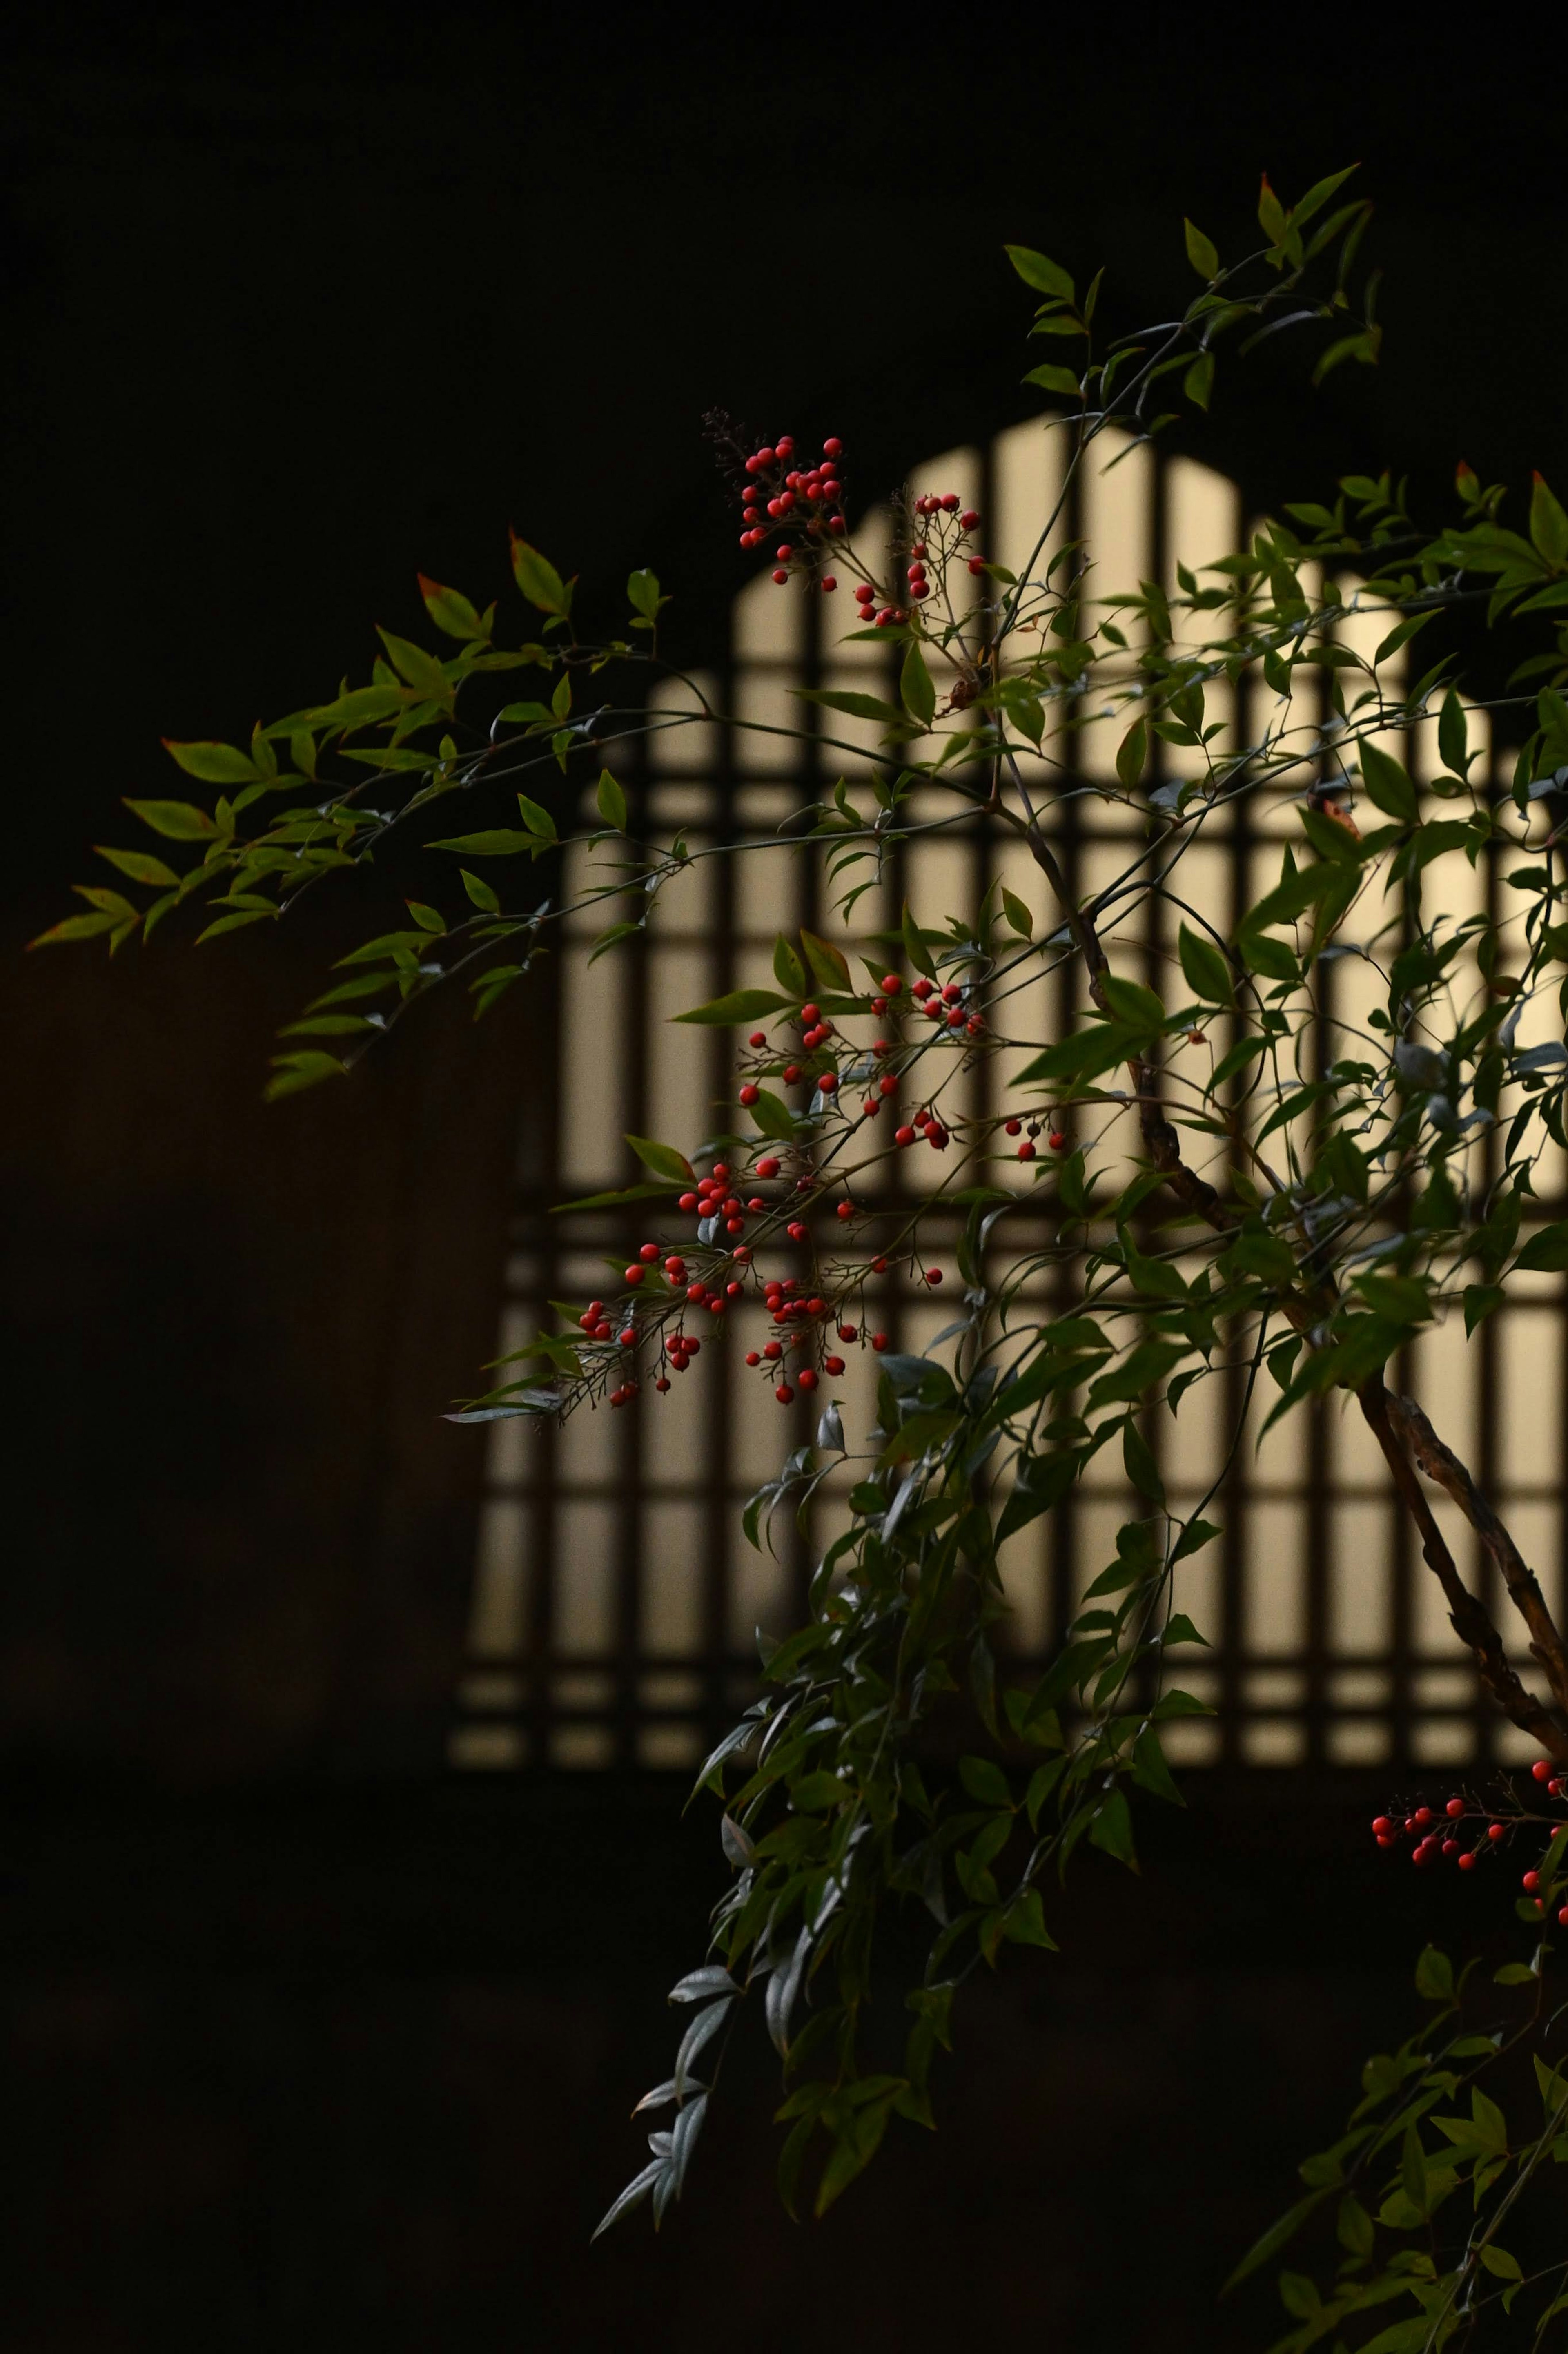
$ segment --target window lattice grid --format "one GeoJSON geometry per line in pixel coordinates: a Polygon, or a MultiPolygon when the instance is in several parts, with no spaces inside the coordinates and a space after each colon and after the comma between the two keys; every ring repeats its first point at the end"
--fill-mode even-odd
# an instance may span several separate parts
{"type": "MultiPolygon", "coordinates": [[[[580,1414],[558,1432],[516,1421],[493,1426],[476,1567],[471,1653],[451,1745],[457,1764],[688,1766],[756,1691],[756,1637],[793,1622],[845,1481],[828,1482],[803,1532],[780,1519],[777,1556],[749,1548],[739,1527],[745,1500],[810,1432],[821,1399],[781,1410],[740,1362],[762,1324],[747,1308],[662,1399],[646,1394],[633,1415],[580,1414]]],[[[1219,1713],[1170,1727],[1175,1755],[1249,1766],[1468,1763],[1520,1754],[1526,1744],[1484,1702],[1360,1417],[1330,1400],[1252,1441],[1274,1393],[1266,1376],[1214,1502],[1224,1538],[1181,1569],[1177,1602],[1211,1639],[1179,1676],[1219,1713]]],[[[768,981],[776,931],[827,928],[814,864],[784,845],[699,866],[658,909],[646,938],[590,964],[594,920],[574,922],[556,983],[553,1066],[532,1084],[499,1345],[515,1348],[559,1300],[604,1289],[643,1233],[634,1213],[548,1214],[555,1202],[626,1182],[626,1132],[689,1144],[712,1128],[733,1087],[726,1034],[671,1027],[669,1016],[718,990],[768,981]]],[[[1393,1375],[1416,1391],[1510,1524],[1556,1609],[1565,1581],[1561,1468],[1568,1450],[1568,1331],[1560,1278],[1534,1277],[1467,1342],[1456,1321],[1425,1332],[1393,1375]]],[[[788,811],[866,769],[860,723],[821,714],[814,748],[723,724],[655,734],[615,758],[643,832],[666,839],[769,841],[788,811]]],[[[1142,450],[1081,484],[1057,535],[1094,539],[1107,587],[1175,577],[1240,544],[1240,496],[1220,474],[1142,450]]],[[[715,707],[765,730],[801,724],[790,687],[810,683],[892,689],[881,648],[838,642],[851,617],[761,581],[738,597],[724,670],[699,682],[715,707]]],[[[1002,1557],[1018,1659],[1047,1656],[1137,1500],[1103,1457],[1064,1506],[1012,1538],[1002,1557]]],[[[1017,569],[1059,482],[1056,438],[1023,427],[916,471],[910,490],[955,488],[986,514],[989,546],[1017,569]]],[[[955,913],[1001,880],[1043,913],[1033,871],[1012,840],[973,819],[962,830],[904,846],[854,918],[866,933],[895,921],[901,900],[955,913]]],[[[1250,797],[1208,822],[1178,871],[1181,897],[1226,934],[1275,876],[1292,813],[1250,797]]],[[[1229,1370],[1145,1427],[1174,1507],[1192,1508],[1214,1477],[1242,1405],[1242,1373],[1229,1370]]],[[[1104,892],[1135,858],[1142,838],[1132,814],[1082,790],[1054,803],[1052,839],[1074,893],[1104,892]]],[[[919,1351],[948,1318],[935,1299],[874,1278],[865,1303],[897,1347],[919,1351]]],[[[1167,991],[1174,959],[1141,901],[1110,925],[1121,968],[1167,991]]],[[[1451,854],[1427,870],[1436,905],[1497,904],[1496,867],[1451,854]]],[[[1029,981],[1024,1034],[1059,1035],[1075,1002],[1067,974],[1029,981]]],[[[1452,1507],[1434,1504],[1462,1570],[1499,1615],[1507,1603],[1452,1507]]],[[[873,1422],[874,1363],[855,1353],[838,1392],[851,1438],[873,1422]]],[[[962,1083],[970,1113],[1007,1108],[1008,1056],[980,1057],[962,1083]]],[[[1076,739],[1080,786],[1110,777],[1120,724],[1107,719],[1076,739]]],[[[891,1208],[916,1197],[924,1152],[896,1156],[866,1205],[891,1208]]],[[[1232,702],[1211,696],[1209,715],[1247,732],[1258,724],[1260,684],[1245,681],[1232,702]]],[[[1348,959],[1328,979],[1332,1012],[1354,1019],[1365,970],[1348,959]]],[[[928,1223],[927,1255],[952,1274],[959,1220],[938,1209],[928,1223]]],[[[1022,1208],[1005,1223],[1008,1254],[1048,1238],[1048,1219],[1022,1208]]],[[[851,545],[884,556],[890,517],[874,510],[851,545]]],[[[1418,734],[1389,744],[1421,779],[1435,759],[1418,734]]],[[[1555,1154],[1537,1179],[1543,1216],[1564,1190],[1555,1154]]],[[[1350,610],[1342,633],[1361,645],[1373,620],[1350,610]]],[[[673,713],[690,701],[677,686],[657,699],[673,713]]],[[[1160,746],[1165,775],[1189,755],[1160,746]]]]}

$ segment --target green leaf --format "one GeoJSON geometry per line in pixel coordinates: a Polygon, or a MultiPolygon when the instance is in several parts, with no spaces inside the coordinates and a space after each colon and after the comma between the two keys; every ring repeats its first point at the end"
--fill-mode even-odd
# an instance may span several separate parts
{"type": "Polygon", "coordinates": [[[1118,1788],[1111,1791],[1094,1816],[1088,1834],[1090,1844],[1103,1850],[1135,1872],[1139,1869],[1134,1846],[1130,1811],[1124,1793],[1118,1788]]]}
{"type": "Polygon", "coordinates": [[[1004,1921],[1003,1935],[1010,1941],[1055,1951],[1060,1949],[1044,1926],[1042,1898],[1039,1891],[1032,1887],[1024,1891],[1009,1908],[1004,1921]]]}
{"type": "Polygon", "coordinates": [[[780,1010],[794,1002],[773,991],[758,989],[745,989],[727,993],[673,1018],[679,1022],[714,1026],[733,1026],[780,1010]]]}
{"type": "Polygon", "coordinates": [[[29,948],[55,944],[68,944],[96,936],[113,928],[119,919],[106,912],[71,916],[61,920],[28,942],[29,948]]]}
{"type": "Polygon", "coordinates": [[[1363,741],[1359,748],[1363,786],[1376,807],[1403,824],[1416,823],[1419,813],[1415,789],[1404,767],[1369,741],[1363,741]]]}
{"type": "Polygon", "coordinates": [[[553,565],[542,554],[514,534],[511,534],[511,550],[514,573],[517,585],[526,599],[540,610],[562,618],[569,611],[570,592],[553,565]]]}
{"type": "Polygon", "coordinates": [[[600,816],[618,832],[624,832],[627,827],[628,807],[624,790],[607,769],[601,770],[597,788],[597,804],[600,816]]]}
{"type": "Polygon", "coordinates": [[[162,861],[150,854],[118,850],[96,844],[94,852],[132,880],[146,885],[165,888],[178,887],[179,876],[162,861]]]}
{"type": "Polygon", "coordinates": [[[1447,1956],[1429,1944],[1418,1958],[1415,1972],[1415,1985],[1418,1995],[1427,2001],[1449,2002],[1454,1996],[1454,1978],[1452,1967],[1447,1956]]]}
{"type": "Polygon", "coordinates": [[[1222,2297],[1269,2261],[1296,2236],[1302,2224],[1330,2193],[1330,2186],[1313,2190],[1297,2203],[1265,2232],[1247,2252],[1224,2283],[1221,2292],[1222,2297]]]}
{"type": "Polygon", "coordinates": [[[794,689],[793,693],[800,699],[860,718],[878,722],[901,733],[906,732],[908,724],[902,711],[873,695],[859,691],[794,689]]]}
{"type": "Polygon", "coordinates": [[[776,938],[772,959],[772,968],[781,988],[796,1003],[803,1001],[809,992],[805,964],[788,938],[781,931],[776,938]]]}
{"type": "Polygon", "coordinates": [[[936,967],[926,946],[919,928],[906,899],[903,907],[901,921],[902,933],[906,953],[909,961],[927,978],[936,979],[936,967]]]}
{"type": "Polygon", "coordinates": [[[821,1812],[835,1808],[851,1796],[850,1787],[831,1771],[821,1770],[807,1774],[788,1787],[789,1803],[796,1811],[821,1812]]]}
{"type": "Polygon", "coordinates": [[[1188,218],[1183,220],[1186,257],[1199,275],[1208,281],[1213,281],[1220,272],[1220,263],[1217,250],[1213,242],[1188,218]]]}
{"type": "Polygon", "coordinates": [[[175,801],[127,799],[123,804],[153,830],[166,838],[189,841],[212,838],[218,832],[215,822],[207,812],[191,804],[175,801]]]}
{"type": "Polygon", "coordinates": [[[461,641],[483,643],[489,640],[490,629],[466,596],[421,574],[417,575],[420,595],[431,621],[447,635],[461,641]]]}
{"type": "Polygon", "coordinates": [[[1134,1741],[1132,1776],[1137,1785],[1171,1804],[1184,1806],[1185,1802],[1171,1772],[1156,1731],[1152,1724],[1144,1724],[1134,1741]]]}
{"type": "Polygon", "coordinates": [[[629,603],[639,616],[651,622],[656,620],[662,599],[658,577],[649,568],[638,568],[630,573],[626,591],[629,603]]]}
{"type": "Polygon", "coordinates": [[[466,869],[460,869],[460,875],[466,895],[473,905],[484,913],[494,914],[500,911],[501,902],[496,893],[487,883],[466,869]]]}
{"type": "Polygon", "coordinates": [[[814,976],[824,989],[853,992],[853,985],[848,963],[842,952],[833,944],[803,928],[800,936],[814,976]]]}
{"type": "Polygon", "coordinates": [[[1136,786],[1142,773],[1147,756],[1148,729],[1145,718],[1139,717],[1123,737],[1116,754],[1116,768],[1119,780],[1129,788],[1136,786]]]}
{"type": "Polygon", "coordinates": [[[918,642],[912,638],[906,649],[901,672],[900,684],[901,697],[906,709],[922,729],[929,729],[935,715],[937,693],[918,642]]]}
{"type": "Polygon", "coordinates": [[[549,811],[523,793],[519,791],[516,797],[524,825],[543,841],[553,843],[558,838],[554,819],[549,811]]]}
{"type": "Polygon", "coordinates": [[[1006,1776],[1001,1767],[993,1761],[971,1755],[960,1758],[959,1767],[959,1776],[965,1791],[979,1804],[991,1808],[1011,1808],[1013,1803],[1012,1793],[1006,1776]]]}
{"type": "Polygon", "coordinates": [[[540,837],[535,832],[507,829],[489,829],[457,837],[433,839],[428,845],[468,855],[492,857],[537,854],[541,846],[540,837]]]}
{"type": "Polygon", "coordinates": [[[630,1144],[638,1158],[653,1175],[674,1182],[694,1181],[694,1172],[689,1161],[676,1149],[659,1141],[628,1134],[625,1140],[630,1144]]]}
{"type": "Polygon", "coordinates": [[[1033,938],[1033,919],[1031,910],[1004,885],[1001,890],[1002,906],[1006,920],[1014,932],[1026,938],[1033,938]]]}
{"type": "Polygon", "coordinates": [[[1195,995],[1206,1002],[1224,1006],[1234,1002],[1232,974],[1228,961],[1219,948],[1181,922],[1179,932],[1179,957],[1183,976],[1195,995]]]}
{"type": "Polygon", "coordinates": [[[426,650],[377,626],[377,631],[392,664],[401,677],[423,697],[441,701],[449,698],[450,690],[439,660],[426,650]]]}
{"type": "Polygon", "coordinates": [[[319,1084],[333,1077],[345,1075],[345,1067],[338,1058],[321,1050],[299,1050],[272,1058],[274,1075],[264,1089],[264,1099],[270,1101],[319,1084]]]}
{"type": "Polygon", "coordinates": [[[1075,282],[1065,270],[1035,249],[1009,243],[1003,247],[1016,273],[1024,282],[1036,291],[1069,303],[1075,300],[1075,282]]]}
{"type": "Polygon", "coordinates": [[[1528,1240],[1514,1262],[1515,1269],[1557,1272],[1568,1269],[1568,1222],[1558,1221],[1543,1225],[1528,1240]]]}
{"type": "Polygon", "coordinates": [[[1215,359],[1212,351],[1203,351],[1192,361],[1182,379],[1183,394],[1201,410],[1206,413],[1209,409],[1215,373],[1215,359]]]}
{"type": "Polygon", "coordinates": [[[1482,2246],[1479,2252],[1481,2264],[1497,2277],[1517,2282],[1524,2277],[1518,2260],[1494,2241],[1482,2246]]]}
{"type": "Polygon", "coordinates": [[[1568,561],[1568,515],[1540,473],[1534,473],[1530,516],[1530,535],[1536,550],[1548,564],[1559,569],[1568,561]]]}
{"type": "Polygon", "coordinates": [[[1043,389],[1075,398],[1080,395],[1080,380],[1070,368],[1049,363],[1039,365],[1026,373],[1022,381],[1026,384],[1036,386],[1043,389]]]}
{"type": "Polygon", "coordinates": [[[752,1119],[761,1133],[780,1141],[792,1141],[797,1134],[797,1126],[793,1116],[784,1101],[766,1088],[759,1088],[757,1099],[748,1108],[752,1119]]]}
{"type": "Polygon", "coordinates": [[[204,740],[183,742],[163,738],[164,747],[183,770],[202,781],[219,784],[244,784],[257,781],[261,774],[250,756],[224,743],[204,740]]]}

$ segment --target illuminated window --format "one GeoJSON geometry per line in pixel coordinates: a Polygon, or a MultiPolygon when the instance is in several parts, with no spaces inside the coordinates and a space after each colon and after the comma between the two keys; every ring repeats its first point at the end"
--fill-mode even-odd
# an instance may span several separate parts
{"type": "MultiPolygon", "coordinates": [[[[645,1392],[634,1414],[580,1413],[558,1431],[517,1419],[491,1426],[470,1649],[450,1754],[463,1766],[690,1766],[754,1691],[758,1638],[796,1622],[835,1490],[830,1482],[806,1531],[776,1525],[777,1553],[752,1550],[740,1527],[745,1500],[812,1430],[811,1401],[781,1410],[739,1361],[761,1335],[743,1313],[662,1399],[645,1392]]],[[[1224,1451],[1242,1404],[1241,1375],[1224,1375],[1148,1424],[1172,1504],[1189,1510],[1218,1477],[1223,1540],[1180,1569],[1177,1601],[1211,1641],[1179,1679],[1219,1711],[1168,1728],[1168,1747],[1186,1762],[1255,1766],[1458,1764],[1532,1753],[1485,1704],[1354,1403],[1299,1411],[1255,1444],[1274,1393],[1266,1380],[1227,1469],[1224,1451]]],[[[769,981],[774,935],[823,923],[819,869],[779,842],[753,857],[698,866],[659,903],[646,939],[590,962],[595,921],[581,919],[565,942],[550,1002],[554,1077],[530,1087],[500,1349],[516,1348],[559,1301],[603,1291],[644,1230],[633,1209],[548,1214],[554,1203],[629,1182],[628,1131],[688,1146],[711,1129],[733,1084],[725,1034],[671,1027],[670,1016],[725,989],[769,981]]],[[[1563,1595],[1564,1352],[1562,1278],[1530,1275],[1468,1343],[1457,1319],[1422,1336],[1399,1375],[1492,1496],[1557,1610],[1563,1595]]],[[[614,759],[644,835],[768,839],[791,809],[865,770],[869,738],[855,721],[823,713],[814,746],[716,724],[657,732],[614,759]]],[[[1082,477],[1062,532],[1091,542],[1100,593],[1193,570],[1244,543],[1240,491],[1213,470],[1140,446],[1082,477]]],[[[879,645],[842,643],[849,604],[776,588],[764,575],[736,599],[725,671],[696,683],[715,708],[764,729],[801,725],[799,684],[893,688],[879,645]]],[[[1135,1501],[1102,1456],[1064,1507],[1018,1533],[1003,1554],[1018,1654],[1047,1654],[1135,1501]]],[[[954,491],[982,512],[989,552],[1022,570],[1059,486],[1062,439],[1033,422],[917,469],[910,490],[954,491]]],[[[971,907],[997,877],[1044,914],[1040,878],[1020,849],[975,821],[961,832],[905,846],[854,917],[868,933],[895,921],[905,896],[930,915],[971,907]]],[[[1181,860],[1181,896],[1226,934],[1277,875],[1280,842],[1298,832],[1290,809],[1236,801],[1181,860]]],[[[1071,887],[1080,895],[1111,888],[1143,839],[1134,813],[1088,792],[1058,804],[1050,831],[1071,887]]],[[[1109,928],[1121,968],[1159,986],[1171,948],[1144,910],[1109,928]]],[[[1437,903],[1461,913],[1500,887],[1496,873],[1453,853],[1428,870],[1437,903]]],[[[905,1350],[928,1345],[947,1313],[900,1287],[881,1301],[879,1320],[905,1350]]],[[[1498,1613],[1503,1602],[1457,1512],[1434,1492],[1433,1508],[1462,1569],[1498,1613]]],[[[1108,719],[1077,739],[1082,781],[1109,778],[1121,724],[1108,719]]],[[[1027,1031],[1058,1035],[1072,1002],[1062,976],[1037,981],[1027,1031]]],[[[1206,716],[1255,734],[1263,682],[1244,685],[1238,712],[1211,691],[1206,716]]],[[[1007,1056],[972,1073],[970,1110],[1006,1107],[1007,1056]]],[[[841,1386],[846,1427],[870,1426],[873,1375],[865,1363],[841,1386]]],[[[1350,959],[1329,969],[1337,1014],[1350,1017],[1366,970],[1350,959]]],[[[889,516],[863,519],[854,540],[883,573],[889,516]]],[[[884,1200],[906,1200],[924,1155],[897,1156],[884,1200]]],[[[1351,607],[1342,630],[1361,652],[1379,625],[1351,607]]],[[[1420,781],[1433,749],[1414,738],[1396,747],[1420,781]]],[[[928,1239],[939,1263],[957,1222],[939,1214],[928,1239]]],[[[1563,1190],[1556,1163],[1537,1177],[1542,1197],[1563,1190]]],[[[1168,777],[1186,754],[1160,747],[1168,777]]],[[[1008,1221],[1010,1255],[1028,1215],[1008,1221]]]]}

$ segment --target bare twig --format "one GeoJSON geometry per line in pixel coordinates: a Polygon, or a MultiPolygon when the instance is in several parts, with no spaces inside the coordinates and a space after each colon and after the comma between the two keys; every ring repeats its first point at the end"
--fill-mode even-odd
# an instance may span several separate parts
{"type": "Polygon", "coordinates": [[[1531,1632],[1531,1651],[1545,1670],[1558,1702],[1568,1709],[1568,1652],[1538,1582],[1495,1511],[1480,1494],[1469,1472],[1436,1434],[1421,1406],[1410,1398],[1391,1394],[1387,1401],[1390,1418],[1424,1475],[1444,1489],[1464,1514],[1500,1573],[1510,1597],[1531,1632]]]}
{"type": "Polygon", "coordinates": [[[1525,1689],[1507,1659],[1500,1636],[1482,1604],[1467,1588],[1430,1508],[1391,1411],[1393,1405],[1380,1371],[1361,1385],[1356,1394],[1365,1419],[1377,1439],[1401,1497],[1421,1537],[1424,1557],[1442,1585],[1455,1632],[1472,1652],[1486,1688],[1503,1712],[1559,1762],[1568,1766],[1568,1734],[1525,1689]]]}

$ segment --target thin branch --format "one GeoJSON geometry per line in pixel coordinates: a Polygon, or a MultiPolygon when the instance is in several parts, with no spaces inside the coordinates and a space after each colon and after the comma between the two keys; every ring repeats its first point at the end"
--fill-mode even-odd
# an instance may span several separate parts
{"type": "Polygon", "coordinates": [[[1442,1585],[1455,1632],[1474,1654],[1483,1683],[1502,1712],[1557,1761],[1568,1766],[1568,1734],[1525,1689],[1507,1659],[1500,1636],[1482,1604],[1467,1589],[1435,1519],[1390,1411],[1393,1404],[1379,1371],[1363,1383],[1356,1393],[1364,1418],[1378,1441],[1401,1497],[1421,1537],[1424,1557],[1442,1585]]]}
{"type": "Polygon", "coordinates": [[[1531,1631],[1531,1651],[1545,1670],[1559,1703],[1568,1710],[1568,1652],[1538,1583],[1497,1513],[1478,1490],[1470,1473],[1435,1432],[1426,1415],[1413,1399],[1391,1394],[1387,1402],[1391,1421],[1423,1474],[1445,1490],[1462,1512],[1501,1574],[1510,1598],[1531,1631]]]}

